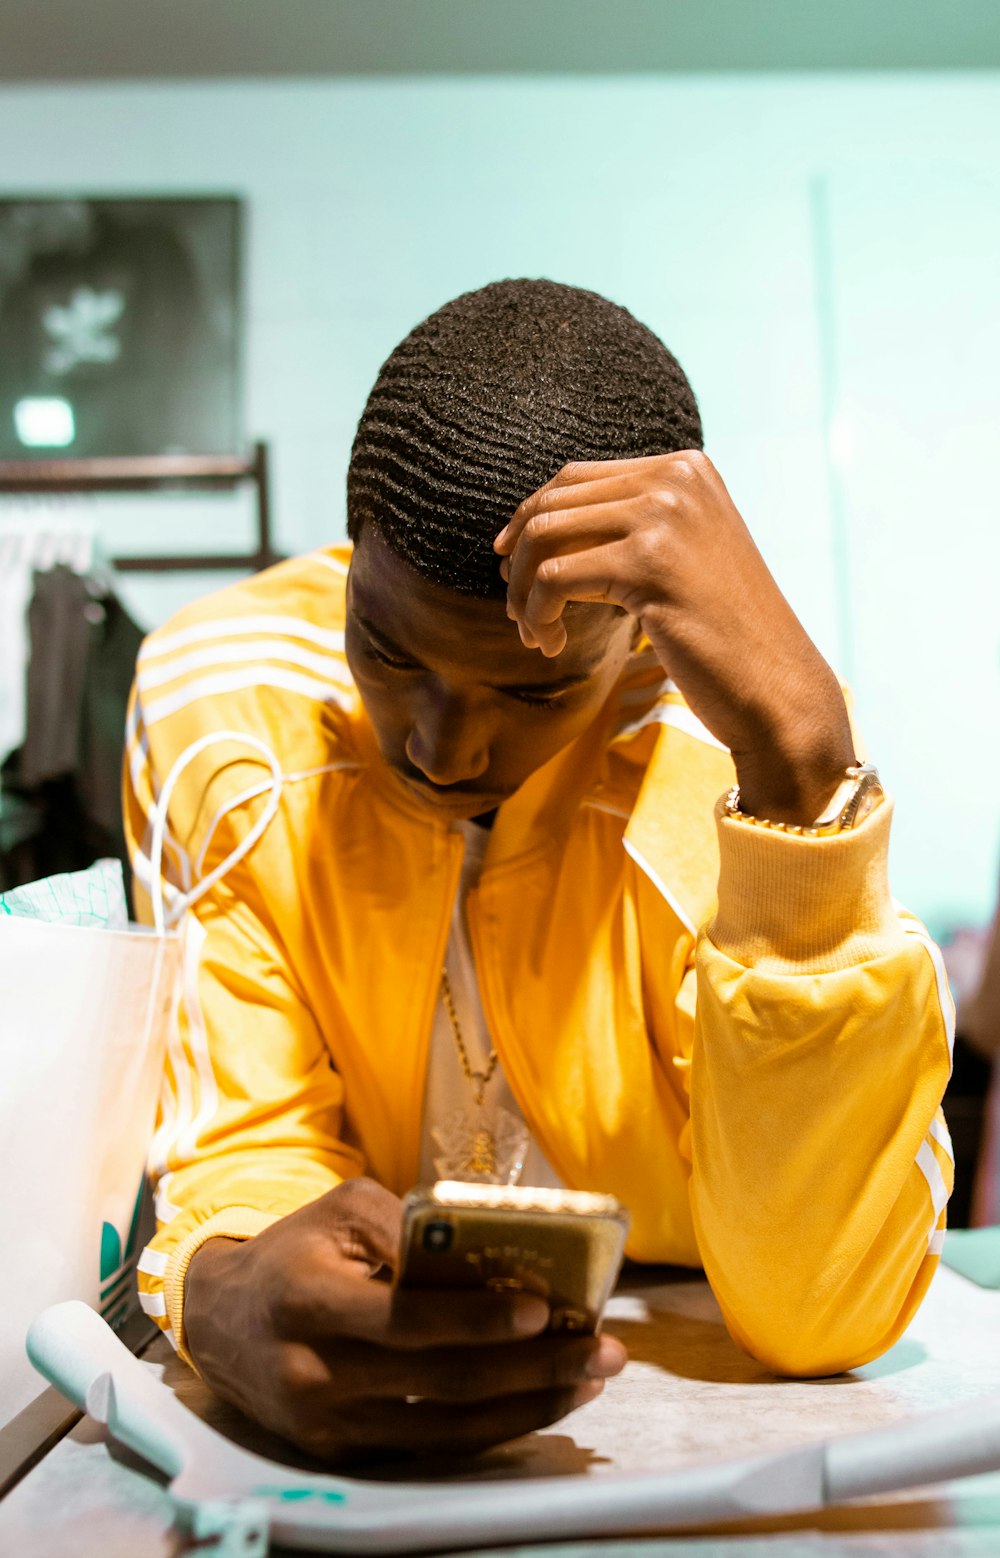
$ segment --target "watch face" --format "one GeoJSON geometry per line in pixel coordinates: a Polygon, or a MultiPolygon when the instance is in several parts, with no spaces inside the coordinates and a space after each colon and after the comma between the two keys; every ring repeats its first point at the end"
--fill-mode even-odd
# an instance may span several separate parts
{"type": "Polygon", "coordinates": [[[884,798],[884,791],[877,772],[873,769],[863,774],[853,795],[845,807],[840,820],[840,828],[844,830],[854,827],[874,811],[884,798]]]}

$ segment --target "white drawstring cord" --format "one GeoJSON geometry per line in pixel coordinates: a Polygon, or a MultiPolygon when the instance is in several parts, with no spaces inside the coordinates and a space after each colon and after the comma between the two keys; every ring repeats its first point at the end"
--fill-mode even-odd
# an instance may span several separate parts
{"type": "Polygon", "coordinates": [[[190,906],[208,892],[256,843],[270,824],[279,807],[284,777],[274,753],[262,740],[245,732],[221,731],[207,734],[189,745],[173,763],[158,797],[150,811],[152,826],[150,857],[150,894],[155,930],[162,935],[167,927],[161,871],[166,823],[170,799],[177,782],[191,761],[209,746],[227,741],[253,748],[260,753],[271,770],[270,797],[260,817],[244,838],[226,858],[188,892],[180,895],[176,906],[169,913],[169,925],[173,926],[190,906]]]}

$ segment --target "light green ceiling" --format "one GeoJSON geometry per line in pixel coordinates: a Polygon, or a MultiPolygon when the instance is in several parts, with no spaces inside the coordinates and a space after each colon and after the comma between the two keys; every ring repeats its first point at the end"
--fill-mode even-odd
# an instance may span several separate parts
{"type": "Polygon", "coordinates": [[[993,69],[1000,66],[1000,0],[0,0],[0,81],[155,77],[259,76],[439,73],[993,69]]]}

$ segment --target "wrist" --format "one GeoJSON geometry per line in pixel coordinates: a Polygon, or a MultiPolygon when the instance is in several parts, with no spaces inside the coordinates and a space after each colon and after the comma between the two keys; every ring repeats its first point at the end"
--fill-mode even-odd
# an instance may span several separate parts
{"type": "Polygon", "coordinates": [[[858,762],[852,749],[848,748],[836,762],[829,759],[800,764],[782,763],[771,758],[763,762],[740,760],[736,765],[739,790],[739,807],[742,812],[788,826],[812,827],[817,825],[830,809],[844,784],[846,772],[858,762]]]}
{"type": "Polygon", "coordinates": [[[206,1286],[214,1286],[221,1278],[223,1272],[228,1270],[236,1253],[243,1250],[244,1241],[222,1236],[214,1236],[203,1243],[193,1254],[186,1270],[184,1281],[185,1313],[192,1299],[204,1291],[206,1286]]]}
{"type": "Polygon", "coordinates": [[[723,800],[723,816],[754,827],[816,838],[847,832],[865,820],[885,799],[885,793],[876,768],[871,764],[856,764],[847,768],[843,781],[821,814],[808,824],[799,824],[750,813],[743,803],[739,785],[733,786],[723,800]]]}
{"type": "Polygon", "coordinates": [[[692,710],[730,751],[747,811],[794,825],[811,825],[835,793],[848,767],[857,761],[844,692],[836,676],[803,633],[794,655],[782,654],[776,664],[758,668],[752,645],[742,666],[736,666],[736,650],[730,647],[727,663],[712,666],[711,684],[668,655],[669,643],[659,649],[654,623],[642,623],[662,664],[669,668],[692,710]]]}
{"type": "Polygon", "coordinates": [[[218,1314],[226,1314],[226,1330],[231,1328],[234,1317],[231,1304],[225,1294],[236,1261],[243,1252],[244,1242],[223,1237],[213,1237],[200,1246],[192,1256],[184,1276],[183,1323],[185,1347],[201,1373],[205,1372],[203,1364],[211,1359],[218,1314]]]}
{"type": "Polygon", "coordinates": [[[849,769],[858,762],[843,693],[831,672],[829,690],[815,688],[804,712],[794,713],[798,700],[787,696],[785,718],[769,723],[760,737],[749,749],[733,751],[740,792],[740,810],[791,826],[811,827],[826,814],[849,769]]]}
{"type": "Polygon", "coordinates": [[[185,1279],[185,1298],[193,1274],[196,1282],[215,1267],[217,1269],[220,1261],[225,1262],[232,1252],[241,1249],[246,1241],[222,1235],[214,1235],[199,1246],[192,1256],[187,1268],[185,1279]]]}

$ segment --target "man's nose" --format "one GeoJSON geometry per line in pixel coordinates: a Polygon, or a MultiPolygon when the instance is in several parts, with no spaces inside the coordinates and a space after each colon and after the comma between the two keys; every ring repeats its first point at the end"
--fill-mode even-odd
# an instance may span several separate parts
{"type": "Polygon", "coordinates": [[[490,761],[488,735],[466,702],[442,690],[428,692],[422,700],[413,720],[406,744],[406,756],[432,783],[443,786],[471,784],[487,770],[490,761]]]}

